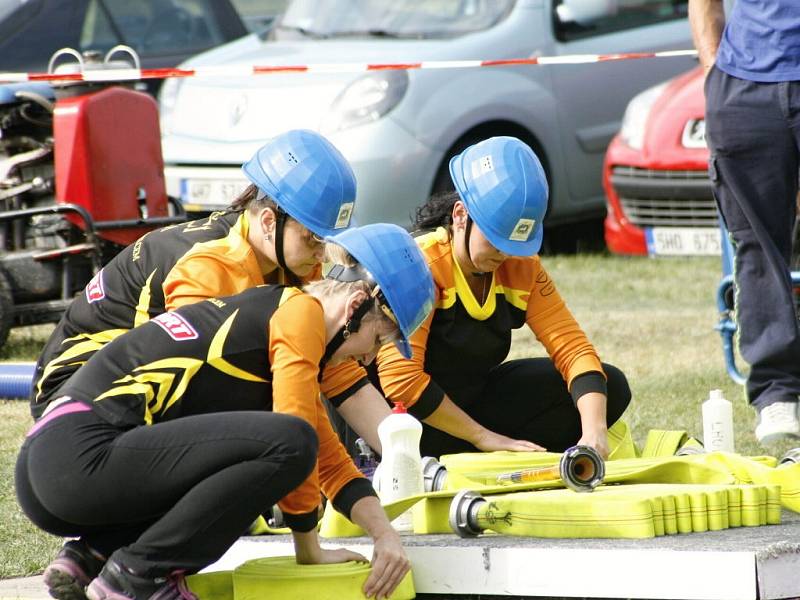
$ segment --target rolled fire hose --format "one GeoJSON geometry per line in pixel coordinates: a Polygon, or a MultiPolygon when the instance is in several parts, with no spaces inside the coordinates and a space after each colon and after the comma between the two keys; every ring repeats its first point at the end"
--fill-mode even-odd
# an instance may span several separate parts
{"type": "Polygon", "coordinates": [[[602,482],[605,476],[605,467],[602,458],[593,447],[583,445],[577,445],[567,449],[563,454],[557,466],[533,468],[498,474],[496,480],[498,484],[509,484],[561,480],[567,488],[577,492],[590,492],[602,482]]]}
{"type": "Polygon", "coordinates": [[[34,373],[35,363],[31,362],[5,362],[0,364],[0,398],[8,399],[15,398],[26,398],[30,395],[34,373]]]}
{"type": "MultiPolygon", "coordinates": [[[[294,556],[251,559],[230,572],[193,575],[186,579],[190,589],[201,598],[212,598],[216,600],[304,600],[311,598],[318,600],[358,600],[365,599],[362,588],[371,571],[371,564],[352,561],[343,563],[298,565],[294,556]]],[[[390,596],[389,600],[409,600],[415,597],[412,575],[409,571],[390,596]]]]}

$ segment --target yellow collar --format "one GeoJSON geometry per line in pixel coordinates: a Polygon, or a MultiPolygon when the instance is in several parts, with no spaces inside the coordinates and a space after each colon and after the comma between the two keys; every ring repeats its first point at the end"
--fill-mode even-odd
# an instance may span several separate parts
{"type": "Polygon", "coordinates": [[[496,306],[495,279],[495,272],[493,272],[487,296],[482,307],[478,302],[473,293],[460,267],[451,240],[451,247],[454,281],[456,293],[460,298],[467,312],[472,318],[482,321],[487,319],[494,313],[496,306]]]}

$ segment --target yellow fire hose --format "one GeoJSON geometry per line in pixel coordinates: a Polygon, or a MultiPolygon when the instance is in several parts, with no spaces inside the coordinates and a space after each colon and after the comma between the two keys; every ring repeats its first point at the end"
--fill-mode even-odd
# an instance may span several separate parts
{"type": "Polygon", "coordinates": [[[602,459],[595,449],[589,446],[579,445],[567,449],[560,458],[558,464],[552,466],[518,470],[496,475],[497,484],[530,483],[548,481],[559,481],[572,490],[578,492],[590,492],[603,481],[605,474],[605,467],[602,459]]]}
{"type": "Polygon", "coordinates": [[[647,538],[670,534],[720,530],[736,526],[755,526],[780,523],[779,486],[759,486],[743,485],[725,486],[678,484],[637,484],[622,486],[608,486],[600,488],[591,497],[573,494],[565,490],[553,490],[497,495],[485,499],[481,494],[468,490],[458,491],[450,506],[449,527],[462,537],[473,537],[487,530],[506,535],[552,538],[647,538]]]}
{"type": "MultiPolygon", "coordinates": [[[[767,456],[747,457],[732,453],[713,452],[707,453],[665,457],[620,459],[606,462],[604,483],[691,483],[780,485],[781,491],[781,502],[784,507],[800,513],[800,463],[787,460],[779,465],[776,458],[767,456]]],[[[561,455],[553,453],[531,453],[495,452],[491,453],[460,454],[443,456],[441,461],[447,475],[438,474],[439,480],[444,482],[445,488],[453,490],[474,489],[481,491],[481,486],[494,487],[499,474],[524,467],[551,467],[561,461],[561,455]]],[[[529,486],[550,489],[563,486],[560,480],[535,482],[529,486]]]]}
{"type": "MultiPolygon", "coordinates": [[[[332,564],[298,565],[294,556],[254,559],[244,563],[232,571],[193,575],[186,579],[190,589],[202,600],[306,600],[310,598],[317,600],[365,600],[362,588],[371,570],[370,564],[351,561],[346,563],[332,564]]],[[[409,571],[390,597],[390,600],[410,600],[416,596],[412,577],[409,571]]]]}
{"type": "MultiPolygon", "coordinates": [[[[755,490],[765,488],[771,490],[773,516],[783,506],[800,513],[800,463],[788,462],[776,468],[777,459],[770,457],[749,458],[727,453],[715,452],[673,457],[626,459],[606,462],[605,484],[625,482],[624,486],[600,486],[590,495],[563,490],[565,497],[585,497],[589,507],[597,498],[597,493],[609,488],[626,495],[633,484],[669,484],[679,488],[681,484],[698,484],[740,487],[740,509],[736,511],[737,498],[728,501],[728,526],[751,525],[766,522],[767,496],[754,500],[753,494],[767,494],[760,491],[747,491],[750,484],[757,484],[755,490]],[[752,516],[764,512],[763,518],[752,516]]],[[[484,496],[542,489],[556,489],[565,486],[560,479],[507,485],[496,485],[497,475],[522,464],[554,462],[560,460],[560,455],[540,453],[478,453],[441,457],[448,467],[445,478],[438,472],[438,482],[444,481],[445,489],[410,497],[383,507],[390,519],[413,507],[415,533],[443,533],[451,531],[449,524],[450,501],[458,491],[466,489],[477,492],[484,496]],[[480,470],[466,474],[451,470],[451,463],[468,470],[477,466],[480,470]],[[494,469],[486,469],[491,461],[494,469]]],[[[324,537],[364,536],[363,531],[333,510],[326,510],[322,520],[320,534],[324,537]]],[[[690,527],[685,525],[674,527],[679,532],[702,531],[702,519],[696,511],[683,511],[680,518],[701,519],[690,527]]],[[[652,528],[656,531],[662,527],[656,521],[652,528]]],[[[596,512],[599,521],[605,516],[600,512],[596,512]]],[[[665,530],[672,526],[663,524],[665,530]]]]}

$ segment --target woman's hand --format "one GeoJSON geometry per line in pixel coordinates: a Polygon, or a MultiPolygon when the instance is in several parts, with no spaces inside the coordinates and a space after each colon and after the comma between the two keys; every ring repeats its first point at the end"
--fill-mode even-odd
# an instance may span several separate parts
{"type": "Polygon", "coordinates": [[[396,588],[410,569],[410,562],[401,543],[400,536],[392,527],[378,499],[373,496],[367,496],[356,501],[352,508],[350,517],[353,522],[360,526],[369,534],[373,541],[372,570],[363,587],[364,594],[368,597],[387,598],[396,588]]]}
{"type": "Polygon", "coordinates": [[[335,549],[323,549],[319,544],[319,539],[317,529],[306,532],[292,532],[294,541],[296,561],[299,564],[332,564],[353,561],[365,563],[369,561],[363,555],[343,548],[335,549]]]}
{"type": "MultiPolygon", "coordinates": [[[[331,564],[342,563],[352,561],[363,563],[367,563],[368,562],[367,558],[359,553],[348,550],[344,548],[330,549],[326,549],[322,548],[316,564],[331,564]]],[[[298,563],[300,562],[298,558],[298,563]]]]}
{"type": "Polygon", "coordinates": [[[590,446],[596,450],[604,460],[608,458],[609,452],[606,418],[606,395],[598,392],[588,392],[580,397],[577,401],[577,407],[580,414],[582,435],[577,444],[590,446]]]}
{"type": "Polygon", "coordinates": [[[463,439],[482,451],[546,451],[546,449],[530,441],[518,440],[496,433],[486,428],[476,421],[445,396],[436,410],[424,419],[425,423],[458,438],[463,439]]]}
{"type": "Polygon", "coordinates": [[[365,583],[363,590],[367,597],[387,598],[396,588],[410,569],[410,562],[402,546],[399,535],[392,529],[374,538],[373,543],[372,570],[370,575],[365,583]]]}
{"type": "Polygon", "coordinates": [[[599,427],[586,432],[585,430],[577,445],[583,445],[590,446],[596,450],[599,453],[603,460],[607,459],[610,451],[609,448],[607,430],[605,427],[599,427]]]}
{"type": "Polygon", "coordinates": [[[491,431],[487,429],[483,428],[483,430],[471,441],[479,450],[488,452],[491,451],[532,451],[541,452],[546,451],[546,449],[532,442],[525,440],[517,440],[491,431]]]}

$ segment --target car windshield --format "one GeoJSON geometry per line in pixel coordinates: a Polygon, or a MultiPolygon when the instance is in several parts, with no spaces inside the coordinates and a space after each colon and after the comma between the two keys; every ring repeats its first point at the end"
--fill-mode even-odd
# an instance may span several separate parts
{"type": "Polygon", "coordinates": [[[0,0],[0,23],[9,15],[22,5],[25,4],[25,0],[0,0]]]}
{"type": "Polygon", "coordinates": [[[422,38],[451,37],[489,28],[507,16],[516,0],[294,0],[288,7],[275,30],[276,38],[291,32],[305,36],[322,38],[341,37],[377,37],[422,38]]]}

